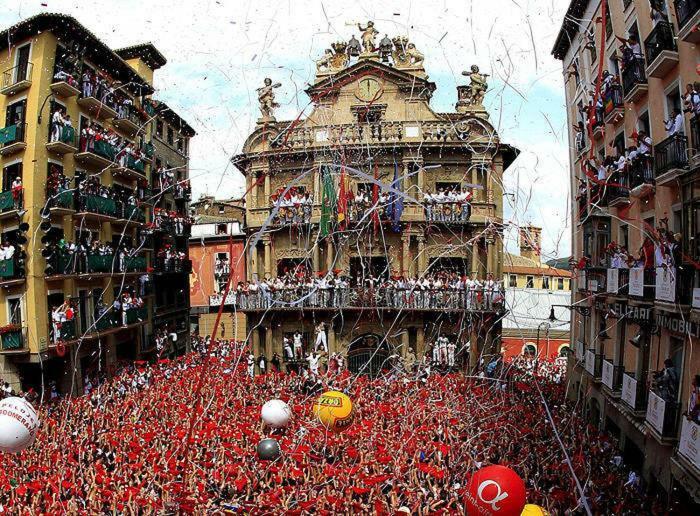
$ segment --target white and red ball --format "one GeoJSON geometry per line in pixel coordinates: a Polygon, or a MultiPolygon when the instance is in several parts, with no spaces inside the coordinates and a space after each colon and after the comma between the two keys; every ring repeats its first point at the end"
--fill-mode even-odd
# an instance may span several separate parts
{"type": "Polygon", "coordinates": [[[16,397],[9,397],[0,401],[0,452],[17,453],[32,445],[34,441],[39,425],[39,420],[35,411],[31,404],[22,398],[16,397]]]}
{"type": "Polygon", "coordinates": [[[292,412],[289,406],[282,400],[275,399],[267,402],[263,405],[261,412],[261,416],[264,423],[271,428],[284,428],[288,425],[292,415],[292,412]]]}
{"type": "Polygon", "coordinates": [[[526,491],[524,482],[515,471],[507,467],[499,465],[493,465],[478,469],[469,480],[466,498],[467,514],[495,516],[521,516],[526,500],[526,491]]]}

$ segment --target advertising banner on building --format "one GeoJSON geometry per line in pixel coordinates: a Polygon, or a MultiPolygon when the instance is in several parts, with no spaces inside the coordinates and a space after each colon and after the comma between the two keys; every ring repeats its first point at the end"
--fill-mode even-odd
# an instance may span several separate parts
{"type": "Polygon", "coordinates": [[[678,451],[695,466],[695,468],[700,469],[700,425],[688,420],[687,418],[683,417],[681,434],[678,451]]]}
{"type": "Polygon", "coordinates": [[[609,389],[613,390],[613,377],[614,367],[612,363],[606,360],[603,360],[602,365],[602,381],[604,385],[606,385],[609,389]]]}
{"type": "Polygon", "coordinates": [[[644,268],[633,268],[629,270],[629,287],[628,291],[629,295],[634,296],[643,296],[644,292],[644,268]]]}
{"type": "Polygon", "coordinates": [[[607,288],[607,293],[618,293],[619,285],[619,273],[618,269],[607,269],[607,282],[606,280],[607,288]]]}
{"type": "Polygon", "coordinates": [[[650,390],[649,395],[649,401],[647,407],[646,420],[659,434],[663,434],[663,426],[666,404],[665,400],[650,390]]]}
{"type": "Polygon", "coordinates": [[[585,354],[585,369],[589,374],[594,375],[595,369],[595,354],[592,350],[587,350],[585,354]]]}
{"type": "Polygon", "coordinates": [[[656,299],[662,301],[675,302],[676,280],[676,269],[659,267],[656,270],[656,299]]]}
{"type": "Polygon", "coordinates": [[[634,408],[636,403],[636,397],[637,381],[626,373],[623,376],[622,390],[621,399],[630,407],[634,408]]]}

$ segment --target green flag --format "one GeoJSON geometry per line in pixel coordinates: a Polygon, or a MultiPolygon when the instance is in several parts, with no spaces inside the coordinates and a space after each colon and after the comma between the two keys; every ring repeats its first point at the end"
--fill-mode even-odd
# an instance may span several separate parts
{"type": "Polygon", "coordinates": [[[4,128],[0,129],[0,144],[4,144],[14,142],[17,137],[17,133],[18,125],[11,125],[13,126],[8,126],[4,128]]]}
{"type": "Polygon", "coordinates": [[[327,166],[323,165],[321,167],[321,178],[323,183],[322,192],[322,201],[320,225],[320,235],[323,237],[327,236],[331,230],[331,221],[335,220],[337,208],[337,197],[331,173],[327,166]]]}

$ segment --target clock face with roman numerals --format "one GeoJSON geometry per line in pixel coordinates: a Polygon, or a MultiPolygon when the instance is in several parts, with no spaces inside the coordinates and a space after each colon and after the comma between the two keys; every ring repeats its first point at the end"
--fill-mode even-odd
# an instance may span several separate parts
{"type": "Polygon", "coordinates": [[[365,77],[360,80],[355,94],[358,99],[366,102],[370,102],[377,99],[382,93],[382,89],[380,83],[375,78],[369,77],[365,77]]]}

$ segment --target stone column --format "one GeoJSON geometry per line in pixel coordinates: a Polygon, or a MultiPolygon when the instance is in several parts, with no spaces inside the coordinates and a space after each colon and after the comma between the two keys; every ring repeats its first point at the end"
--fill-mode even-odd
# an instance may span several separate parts
{"type": "Polygon", "coordinates": [[[416,344],[416,352],[417,360],[420,362],[425,354],[425,332],[422,324],[417,327],[416,344]]]}
{"type": "Polygon", "coordinates": [[[273,351],[273,337],[272,326],[266,329],[265,336],[265,355],[269,361],[272,357],[273,351]]]}
{"type": "Polygon", "coordinates": [[[334,259],[333,246],[333,242],[331,238],[326,239],[326,271],[329,272],[334,268],[333,263],[334,259]]]}
{"type": "Polygon", "coordinates": [[[487,245],[487,272],[494,273],[494,280],[497,281],[500,279],[496,274],[496,255],[495,242],[493,237],[489,237],[486,241],[487,245]]]}
{"type": "Polygon", "coordinates": [[[479,250],[478,239],[475,239],[472,245],[471,266],[471,272],[476,273],[478,278],[479,272],[479,250]]]}
{"type": "Polygon", "coordinates": [[[422,234],[417,236],[418,245],[417,268],[417,273],[419,277],[423,275],[425,271],[425,238],[422,234]]]}
{"type": "Polygon", "coordinates": [[[254,247],[250,249],[246,249],[245,253],[249,253],[250,259],[250,266],[247,272],[249,281],[253,281],[254,275],[257,275],[259,271],[258,268],[258,248],[254,247]]]}
{"type": "Polygon", "coordinates": [[[469,364],[469,372],[473,374],[476,370],[478,364],[478,360],[480,351],[479,346],[479,334],[476,330],[473,322],[470,328],[470,341],[469,364]]]}
{"type": "Polygon", "coordinates": [[[252,184],[250,192],[250,208],[256,208],[257,206],[258,189],[257,178],[257,171],[251,175],[252,184]]]}
{"type": "Polygon", "coordinates": [[[314,242],[312,256],[312,266],[315,273],[320,271],[320,242],[314,242]]]}
{"type": "Polygon", "coordinates": [[[269,201],[271,193],[271,181],[269,172],[265,173],[264,180],[264,195],[267,203],[269,201]]]}
{"type": "Polygon", "coordinates": [[[401,335],[401,356],[405,358],[406,357],[409,346],[409,329],[405,328],[403,333],[401,335]]]}
{"type": "Polygon", "coordinates": [[[409,274],[410,256],[410,234],[404,234],[401,236],[402,246],[402,275],[407,278],[409,274]]]}
{"type": "Polygon", "coordinates": [[[271,241],[269,237],[263,240],[264,250],[264,272],[266,276],[272,277],[272,266],[271,261],[272,263],[271,250],[271,241]]]}

